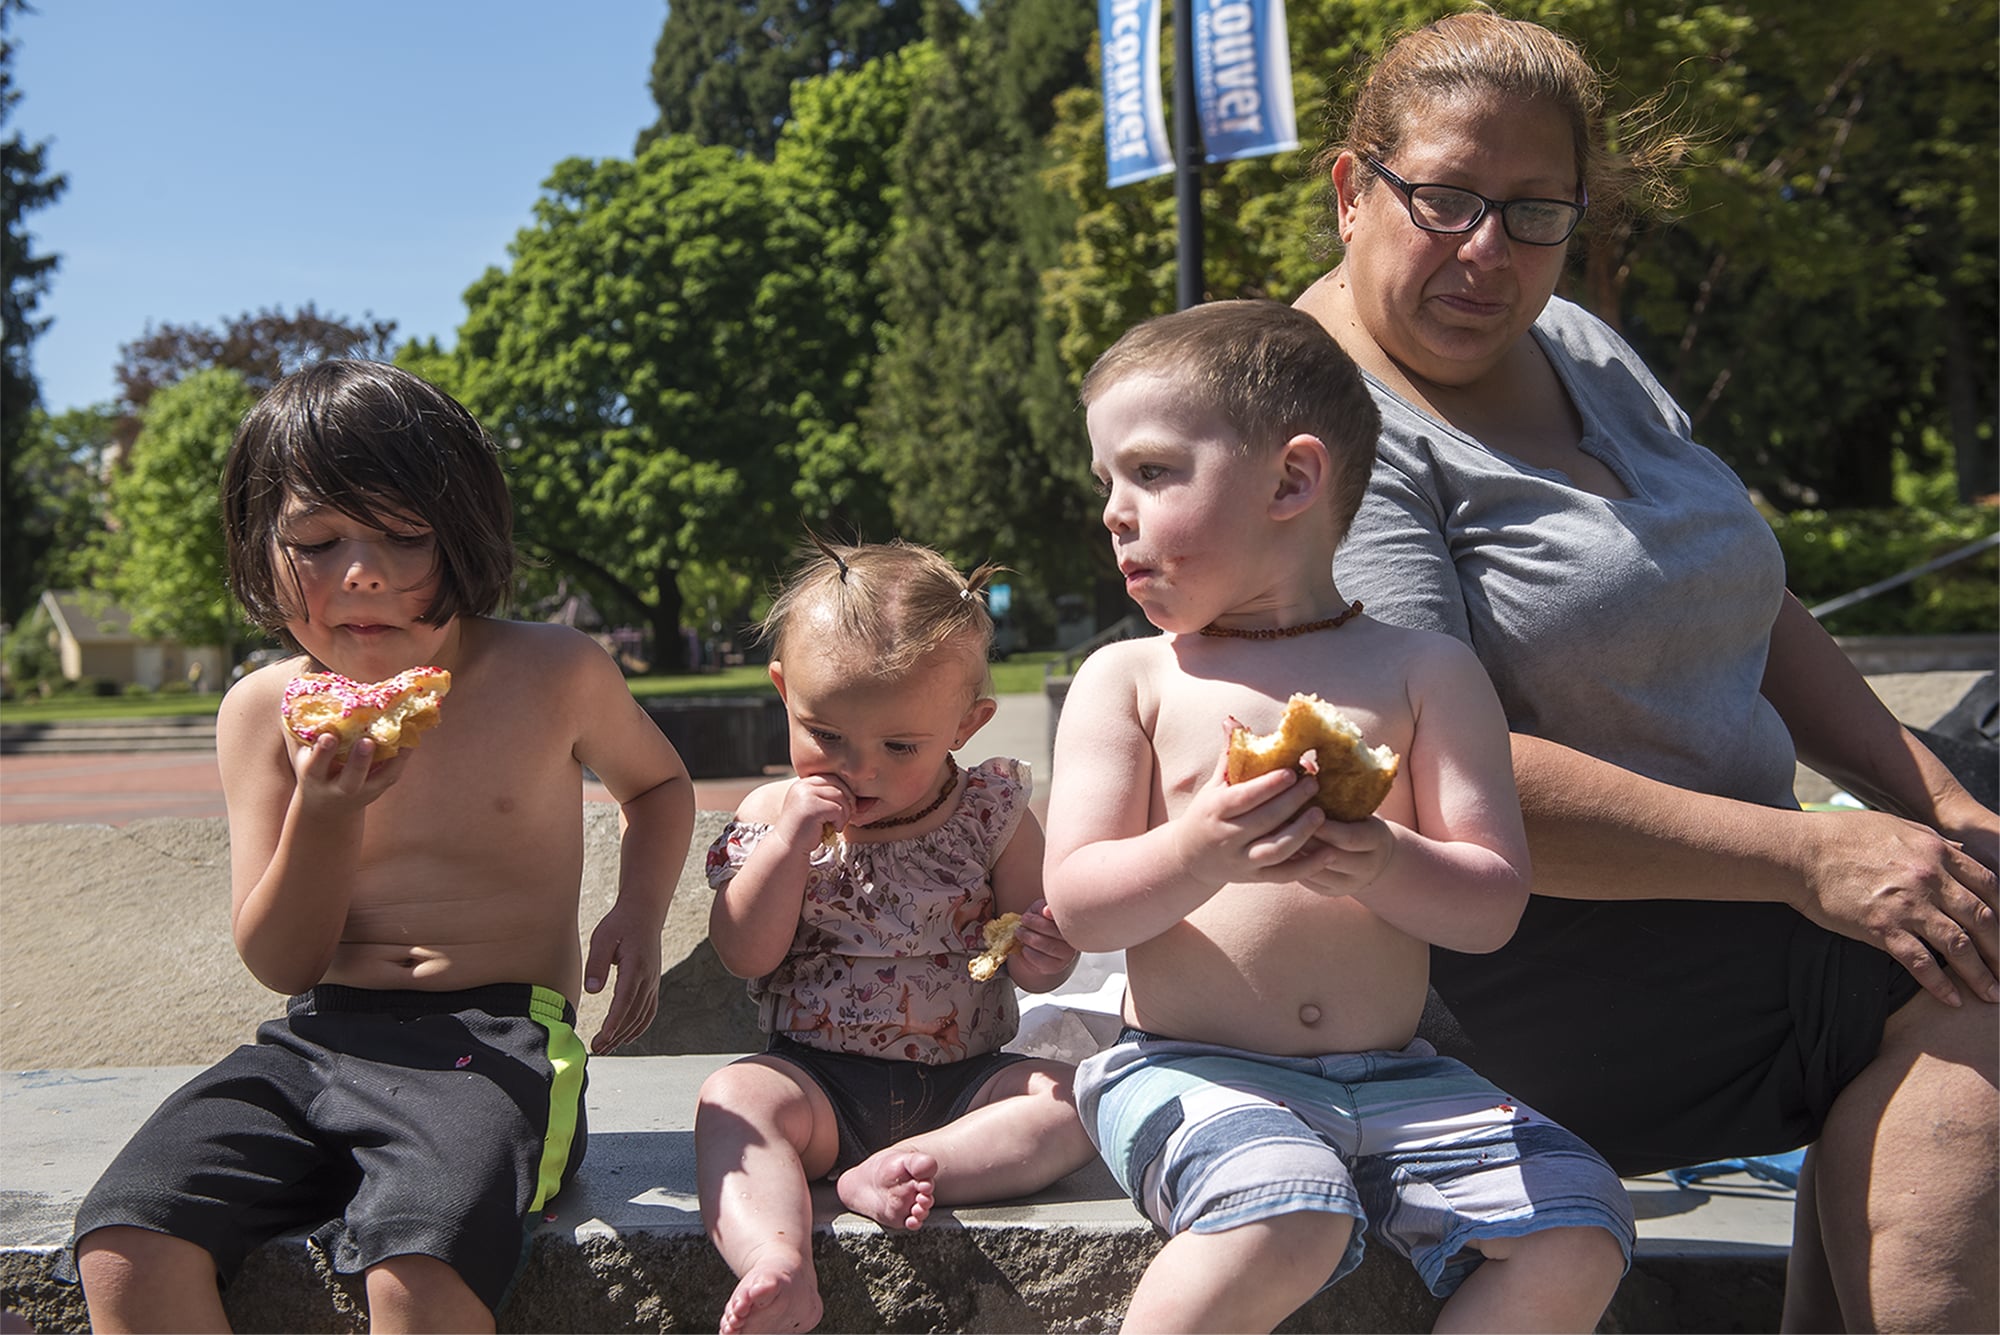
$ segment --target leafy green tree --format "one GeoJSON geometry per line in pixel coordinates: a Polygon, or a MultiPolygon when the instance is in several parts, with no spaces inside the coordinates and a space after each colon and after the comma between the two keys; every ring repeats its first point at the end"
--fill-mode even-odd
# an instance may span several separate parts
{"type": "Polygon", "coordinates": [[[491,270],[471,288],[453,370],[433,377],[454,388],[505,445],[522,546],[550,572],[588,591],[606,613],[646,621],[662,668],[677,664],[684,607],[692,597],[702,619],[737,616],[781,567],[805,523],[828,531],[881,531],[889,514],[877,468],[858,427],[881,310],[873,263],[890,215],[886,161],[908,115],[911,63],[899,54],[801,83],[771,162],[678,135],[656,140],[634,160],[565,161],[545,185],[534,225],[516,236],[509,268],[491,270]]]}
{"type": "Polygon", "coordinates": [[[39,600],[12,628],[0,643],[0,664],[4,665],[5,685],[13,695],[49,694],[63,681],[55,621],[39,600]]]}
{"type": "Polygon", "coordinates": [[[769,164],[675,136],[652,144],[636,161],[571,159],[557,167],[536,207],[536,225],[516,235],[510,269],[489,271],[467,293],[469,316],[460,333],[465,402],[506,445],[520,538],[528,551],[575,577],[605,608],[643,617],[651,626],[656,655],[670,663],[679,649],[680,567],[693,558],[760,566],[770,562],[776,532],[793,530],[787,447],[802,386],[794,367],[810,359],[826,313],[814,308],[812,284],[799,281],[820,252],[821,229],[769,164]]]}
{"type": "Polygon", "coordinates": [[[1693,119],[1710,130],[1687,175],[1690,201],[1676,225],[1646,234],[1630,255],[1629,333],[1695,416],[1698,431],[1750,481],[1782,506],[1884,506],[1893,502],[1893,460],[1898,453],[1922,461],[1939,441],[1957,456],[1963,497],[1993,490],[1994,471],[1996,226],[2000,136],[1991,110],[1998,92],[1992,50],[1963,36],[1996,28],[1994,3],[1928,3],[1886,11],[1851,0],[1766,7],[1709,55],[1718,77],[1699,81],[1693,119]]]}
{"type": "Polygon", "coordinates": [[[930,43],[918,43],[859,67],[800,82],[794,89],[794,115],[778,141],[773,170],[795,190],[794,200],[818,225],[821,249],[816,262],[785,280],[804,285],[818,321],[809,338],[795,339],[790,354],[803,390],[792,406],[797,433],[787,453],[796,473],[791,495],[802,518],[821,530],[880,535],[892,522],[877,455],[861,426],[885,315],[880,256],[894,225],[901,190],[892,173],[895,151],[936,60],[930,43]]]}
{"type": "Polygon", "coordinates": [[[95,588],[131,612],[133,632],[143,637],[172,638],[186,644],[233,645],[250,633],[228,594],[218,486],[228,448],[255,396],[239,372],[210,367],[157,392],[147,406],[125,467],[112,477],[109,499],[110,530],[98,543],[94,554],[95,588]]]}
{"type": "Polygon", "coordinates": [[[113,405],[105,404],[50,415],[38,408],[30,413],[12,456],[24,503],[18,522],[46,543],[38,571],[39,588],[66,589],[86,586],[90,576],[89,549],[104,529],[105,494],[104,477],[114,443],[114,429],[119,415],[113,405]]]}
{"type": "Polygon", "coordinates": [[[640,150],[661,138],[685,133],[703,145],[721,145],[769,159],[791,111],[792,86],[799,80],[853,68],[894,51],[924,35],[926,18],[943,22],[942,9],[953,0],[673,0],[656,46],[650,86],[660,119],[639,137],[640,150]]]}
{"type": "MultiPolygon", "coordinates": [[[[1672,122],[1690,133],[1684,204],[1664,217],[1624,223],[1599,210],[1580,231],[1563,290],[1623,330],[1696,418],[1698,435],[1779,505],[1890,505],[1897,452],[1922,460],[1942,441],[1958,461],[1961,496],[1990,491],[1995,466],[1996,174],[2000,160],[1992,44],[1964,38],[1996,29],[1994,0],[1937,0],[1889,9],[1852,0],[1772,0],[1755,8],[1674,0],[1522,0],[1507,10],[1572,35],[1612,78],[1607,93],[1614,145],[1627,144],[1663,89],[1672,122]]],[[[1175,225],[1170,178],[1111,192],[1102,186],[1101,109],[1094,89],[1070,93],[1050,142],[1058,158],[1052,178],[1077,209],[1078,226],[1048,284],[1071,374],[1080,372],[1130,322],[1171,307],[1175,225]]],[[[1324,187],[1298,154],[1204,169],[1207,294],[1293,296],[1332,261],[1324,187]]],[[[1443,0],[1293,0],[1288,9],[1298,103],[1307,126],[1322,103],[1342,108],[1360,63],[1405,29],[1458,7],[1443,0]]]]}
{"type": "MultiPolygon", "coordinates": [[[[36,252],[25,222],[27,215],[56,201],[67,186],[66,176],[48,173],[45,141],[29,145],[17,130],[0,143],[0,274],[4,274],[4,295],[0,295],[0,621],[15,621],[31,607],[48,581],[46,568],[54,552],[54,535],[37,521],[37,503],[22,452],[30,419],[39,401],[39,387],[32,371],[31,345],[49,322],[34,315],[52,280],[60,259],[36,252]]],[[[0,129],[6,125],[20,96],[12,77],[13,43],[7,32],[15,15],[33,11],[20,0],[0,0],[0,129]]]]}
{"type": "Polygon", "coordinates": [[[1056,328],[1041,310],[1041,272],[1054,263],[1071,216],[1041,183],[1056,95],[1089,77],[1084,55],[1094,43],[1095,9],[1058,0],[997,0],[982,7],[979,22],[929,60],[896,161],[898,207],[893,235],[882,256],[887,320],[867,422],[891,490],[899,533],[938,547],[963,565],[994,558],[1009,565],[1029,620],[1049,622],[1052,594],[1085,584],[1101,542],[1092,541],[1086,450],[1070,384],[1056,353],[1056,328]]]}

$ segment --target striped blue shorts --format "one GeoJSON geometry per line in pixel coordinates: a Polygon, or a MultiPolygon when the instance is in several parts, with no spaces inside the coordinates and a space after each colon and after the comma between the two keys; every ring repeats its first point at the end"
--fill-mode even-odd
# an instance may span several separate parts
{"type": "Polygon", "coordinates": [[[1470,1243],[1562,1227],[1597,1226],[1617,1237],[1629,1265],[1635,1234],[1630,1199],[1612,1169],[1586,1143],[1419,1039],[1403,1050],[1290,1058],[1160,1037],[1127,1028],[1117,1044],[1083,1063],[1074,1093],[1083,1123],[1114,1175],[1144,1214],[1170,1236],[1189,1230],[1212,1233],[1307,1209],[1349,1215],[1358,1223],[1329,1285],[1361,1263],[1367,1233],[1379,1237],[1410,1261],[1434,1296],[1448,1296],[1484,1257],[1470,1243]]]}

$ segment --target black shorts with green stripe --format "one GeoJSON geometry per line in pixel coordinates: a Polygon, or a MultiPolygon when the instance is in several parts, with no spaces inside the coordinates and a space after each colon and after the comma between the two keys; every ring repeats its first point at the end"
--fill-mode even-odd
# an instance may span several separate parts
{"type": "Polygon", "coordinates": [[[242,1046],[168,1097],[115,1159],[79,1208],[74,1238],[111,1225],[136,1226],[192,1241],[209,1251],[225,1284],[252,1249],[282,1234],[310,1230],[337,1272],[358,1273],[399,1254],[429,1255],[450,1264],[489,1308],[498,1308],[518,1270],[539,1211],[581,1164],[585,1148],[585,1047],[574,1030],[575,1011],[561,995],[545,987],[507,984],[451,992],[385,991],[326,985],[291,999],[285,1016],[259,1026],[254,1044],[242,1046]]]}

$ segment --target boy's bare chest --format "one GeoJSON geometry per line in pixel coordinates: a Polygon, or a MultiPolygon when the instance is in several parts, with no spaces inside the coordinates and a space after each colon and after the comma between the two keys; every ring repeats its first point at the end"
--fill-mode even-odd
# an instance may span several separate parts
{"type": "Polygon", "coordinates": [[[518,715],[511,719],[479,706],[480,699],[447,697],[448,715],[407,757],[401,777],[370,807],[367,824],[371,854],[452,847],[472,856],[525,850],[546,839],[550,829],[581,823],[582,769],[573,757],[570,737],[547,721],[518,715]]]}
{"type": "Polygon", "coordinates": [[[1387,743],[1400,754],[1407,749],[1411,733],[1406,696],[1399,679],[1366,664],[1349,663],[1335,671],[1323,663],[1297,661],[1242,680],[1225,680],[1187,672],[1163,684],[1153,702],[1149,725],[1160,792],[1170,817],[1215,778],[1232,729],[1238,725],[1258,734],[1276,730],[1292,693],[1313,694],[1335,706],[1359,726],[1370,745],[1387,743]]]}

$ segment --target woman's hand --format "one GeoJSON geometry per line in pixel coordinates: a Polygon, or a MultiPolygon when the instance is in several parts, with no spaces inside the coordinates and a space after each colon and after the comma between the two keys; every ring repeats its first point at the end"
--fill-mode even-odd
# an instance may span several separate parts
{"type": "Polygon", "coordinates": [[[1806,823],[1806,894],[1798,910],[1824,927],[1880,948],[1900,962],[1923,987],[1947,1005],[1962,1005],[1961,986],[1983,1001],[2000,1002],[2000,921],[1995,872],[1957,843],[1919,824],[1880,812],[1812,813],[1806,823]]]}
{"type": "Polygon", "coordinates": [[[1955,842],[1990,870],[2000,871],[2000,815],[1982,805],[1961,789],[1953,799],[1939,802],[1936,807],[1938,817],[1937,828],[1946,838],[1955,842]]]}

